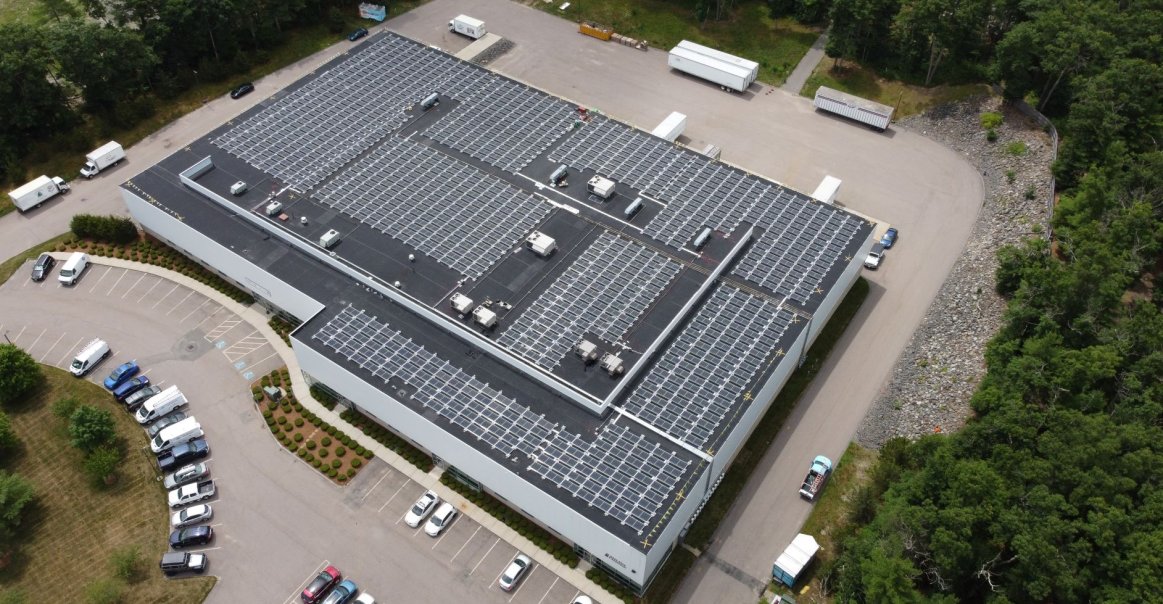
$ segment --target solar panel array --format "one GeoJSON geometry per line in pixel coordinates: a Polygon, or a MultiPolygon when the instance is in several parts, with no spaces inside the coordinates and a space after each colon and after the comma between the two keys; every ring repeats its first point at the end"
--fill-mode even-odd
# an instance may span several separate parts
{"type": "Polygon", "coordinates": [[[546,442],[536,454],[530,470],[642,535],[644,531],[666,506],[691,462],[647,439],[643,435],[614,424],[607,424],[594,441],[587,441],[567,431],[562,431],[546,442]]]}
{"type": "Polygon", "coordinates": [[[472,278],[478,277],[550,212],[551,207],[507,183],[466,164],[452,159],[430,148],[392,136],[317,190],[315,196],[320,201],[382,232],[405,242],[442,263],[472,278]]]}
{"type": "Polygon", "coordinates": [[[611,342],[618,341],[681,270],[680,264],[640,244],[604,231],[498,338],[500,344],[548,369],[554,369],[588,330],[611,342]]]}
{"type": "Polygon", "coordinates": [[[657,428],[697,448],[704,449],[713,444],[716,431],[739,405],[737,401],[747,390],[747,386],[776,348],[793,316],[777,304],[728,285],[720,285],[665,351],[626,400],[624,409],[657,428]]]}
{"type": "Polygon", "coordinates": [[[395,377],[416,390],[410,397],[507,457],[519,452],[530,456],[554,428],[542,415],[534,414],[530,409],[435,355],[394,329],[349,304],[316,332],[313,338],[387,383],[395,377]]]}
{"type": "Polygon", "coordinates": [[[549,153],[553,161],[596,171],[629,184],[666,203],[666,207],[645,226],[643,233],[675,248],[686,245],[704,225],[729,233],[745,220],[766,230],[744,257],[734,273],[804,305],[818,287],[830,268],[859,233],[862,220],[835,208],[688,151],[682,151],[664,140],[606,118],[596,117],[549,153]]]}
{"type": "Polygon", "coordinates": [[[518,172],[563,135],[574,119],[571,106],[560,100],[513,81],[498,77],[489,80],[481,86],[465,91],[465,95],[456,99],[461,102],[451,114],[444,116],[424,132],[430,138],[462,151],[471,156],[510,172],[518,172]]]}

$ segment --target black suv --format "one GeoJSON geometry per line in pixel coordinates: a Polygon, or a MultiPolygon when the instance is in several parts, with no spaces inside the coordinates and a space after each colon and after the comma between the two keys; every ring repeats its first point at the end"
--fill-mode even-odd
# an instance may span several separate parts
{"type": "Polygon", "coordinates": [[[207,544],[213,539],[213,529],[209,526],[202,525],[190,527],[173,531],[169,538],[170,547],[176,549],[207,544]]]}
{"type": "Polygon", "coordinates": [[[51,272],[56,262],[54,257],[47,253],[42,253],[36,261],[33,267],[31,277],[33,281],[39,282],[44,280],[51,272]]]}
{"type": "Polygon", "coordinates": [[[159,564],[162,571],[165,575],[170,576],[180,573],[187,572],[193,572],[201,575],[205,570],[208,564],[208,560],[205,554],[184,552],[170,552],[163,554],[159,564]]]}
{"type": "Polygon", "coordinates": [[[208,456],[210,451],[207,443],[205,439],[199,439],[180,444],[161,454],[158,459],[158,463],[159,469],[163,472],[168,472],[173,470],[188,462],[208,456]]]}

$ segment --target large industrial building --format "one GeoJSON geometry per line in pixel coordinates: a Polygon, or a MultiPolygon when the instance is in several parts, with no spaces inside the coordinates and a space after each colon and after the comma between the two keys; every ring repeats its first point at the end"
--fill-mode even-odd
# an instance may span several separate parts
{"type": "Polygon", "coordinates": [[[264,305],[302,321],[290,338],[303,373],[435,457],[448,472],[493,494],[571,543],[582,555],[640,589],[649,583],[858,274],[874,228],[867,220],[605,117],[586,114],[568,102],[394,34],[383,32],[132,179],[121,187],[128,208],[145,229],[253,293],[264,305]]]}

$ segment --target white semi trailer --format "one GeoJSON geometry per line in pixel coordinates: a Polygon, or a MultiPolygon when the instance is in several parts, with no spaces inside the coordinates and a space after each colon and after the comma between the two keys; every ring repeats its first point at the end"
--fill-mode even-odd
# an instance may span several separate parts
{"type": "Polygon", "coordinates": [[[879,131],[883,131],[889,126],[894,111],[892,107],[875,102],[829,88],[821,86],[817,91],[814,100],[815,107],[868,125],[879,131]]]}
{"type": "Polygon", "coordinates": [[[758,74],[758,63],[685,40],[683,40],[669,52],[668,65],[672,68],[707,80],[717,84],[725,90],[741,92],[747,89],[755,80],[758,74]]]}

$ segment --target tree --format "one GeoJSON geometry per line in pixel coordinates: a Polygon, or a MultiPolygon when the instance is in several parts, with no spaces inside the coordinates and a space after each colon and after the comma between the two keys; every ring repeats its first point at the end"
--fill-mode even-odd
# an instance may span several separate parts
{"type": "Polygon", "coordinates": [[[30,393],[43,382],[43,374],[39,366],[34,359],[23,350],[13,344],[0,344],[0,404],[10,404],[21,399],[30,393]]]}
{"type": "Polygon", "coordinates": [[[100,409],[90,405],[80,405],[70,418],[69,431],[73,446],[87,453],[92,453],[102,446],[110,443],[116,438],[116,432],[114,418],[108,410],[100,409]]]}
{"type": "Polygon", "coordinates": [[[19,440],[12,426],[10,418],[4,413],[0,411],[0,452],[9,451],[13,449],[19,445],[19,440]]]}
{"type": "Polygon", "coordinates": [[[987,0],[904,0],[893,22],[892,33],[898,55],[903,59],[905,67],[914,72],[921,63],[925,66],[925,87],[931,84],[938,70],[947,59],[957,62],[969,60],[980,48],[980,41],[985,38],[984,28],[989,8],[987,0]]]}
{"type": "Polygon", "coordinates": [[[826,51],[829,56],[839,59],[876,63],[889,54],[889,30],[893,18],[900,9],[900,0],[835,0],[830,11],[831,26],[826,51]]]}
{"type": "Polygon", "coordinates": [[[117,474],[122,461],[122,453],[118,448],[106,445],[98,447],[87,455],[84,462],[84,470],[96,485],[113,485],[117,479],[117,474]]]}
{"type": "Polygon", "coordinates": [[[91,111],[108,112],[116,105],[140,94],[145,88],[158,60],[139,33],[131,30],[104,27],[94,23],[67,22],[50,28],[49,43],[61,76],[78,86],[82,91],[86,106],[91,111]]]}
{"type": "Polygon", "coordinates": [[[4,470],[0,470],[0,547],[7,547],[12,545],[15,535],[28,508],[35,501],[35,494],[31,484],[19,475],[11,474],[4,470]]]}

